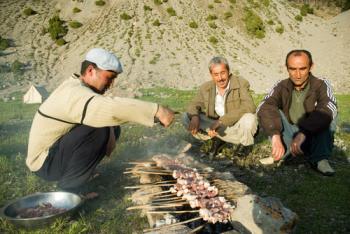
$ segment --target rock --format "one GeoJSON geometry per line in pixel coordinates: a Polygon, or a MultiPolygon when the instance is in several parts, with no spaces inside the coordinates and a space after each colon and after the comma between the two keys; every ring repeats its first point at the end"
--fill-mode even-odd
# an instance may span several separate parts
{"type": "Polygon", "coordinates": [[[274,163],[274,159],[272,157],[269,157],[261,159],[258,161],[263,165],[272,165],[274,163]]]}

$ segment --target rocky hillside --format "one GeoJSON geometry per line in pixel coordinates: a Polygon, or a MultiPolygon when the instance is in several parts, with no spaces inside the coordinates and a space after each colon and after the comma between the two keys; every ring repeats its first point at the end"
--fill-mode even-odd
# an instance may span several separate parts
{"type": "Polygon", "coordinates": [[[346,11],[328,19],[311,14],[302,17],[297,5],[281,0],[166,0],[104,0],[105,4],[96,5],[95,1],[89,0],[18,0],[14,2],[0,1],[0,36],[9,42],[10,47],[0,52],[1,93],[8,93],[27,88],[29,82],[44,85],[51,89],[73,72],[78,72],[84,55],[90,48],[101,47],[114,51],[122,60],[125,72],[117,79],[119,91],[132,92],[142,87],[164,86],[182,89],[190,89],[209,79],[207,64],[213,55],[223,55],[229,59],[233,72],[249,80],[252,88],[256,93],[266,92],[274,82],[287,77],[284,65],[285,54],[293,48],[305,48],[311,51],[315,61],[314,74],[331,80],[337,93],[350,92],[349,76],[350,72],[350,11],[346,11]],[[67,43],[59,47],[48,32],[49,20],[56,15],[64,21],[68,32],[63,38],[67,43]],[[23,11],[28,8],[33,9],[33,13],[23,11]]]}

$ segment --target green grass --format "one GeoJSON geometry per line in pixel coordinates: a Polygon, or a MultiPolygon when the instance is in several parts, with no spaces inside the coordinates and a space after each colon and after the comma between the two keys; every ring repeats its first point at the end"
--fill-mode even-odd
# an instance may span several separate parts
{"type": "MultiPolygon", "coordinates": [[[[144,160],[156,153],[176,153],[180,140],[190,141],[191,137],[181,125],[179,116],[176,116],[176,122],[167,129],[157,126],[151,128],[130,124],[122,125],[122,134],[116,149],[111,158],[105,158],[98,167],[101,176],[89,183],[88,188],[101,194],[98,199],[85,203],[80,214],[73,220],[58,220],[54,223],[41,229],[33,230],[18,229],[0,218],[0,233],[121,233],[140,233],[148,225],[145,217],[140,217],[138,212],[125,211],[127,207],[131,205],[129,199],[131,192],[122,188],[135,182],[123,175],[123,170],[129,166],[124,163],[131,160],[144,160]]],[[[337,174],[331,178],[323,177],[308,168],[288,165],[277,168],[257,168],[252,165],[247,168],[241,168],[243,175],[236,177],[241,181],[247,184],[257,194],[267,196],[274,196],[280,198],[283,204],[298,214],[299,218],[296,233],[346,233],[349,229],[350,206],[349,202],[350,192],[350,164],[344,161],[344,157],[350,153],[350,132],[339,132],[335,138],[339,140],[343,140],[347,146],[347,150],[343,152],[336,150],[332,162],[337,174]]],[[[10,200],[37,192],[53,191],[57,190],[55,183],[43,181],[28,170],[25,165],[28,137],[32,119],[39,105],[28,105],[22,104],[19,98],[22,94],[16,93],[17,101],[4,102],[0,101],[0,208],[10,200]]],[[[157,87],[150,89],[141,89],[142,95],[139,99],[157,102],[181,112],[185,111],[187,105],[196,92],[157,87]]],[[[339,126],[350,123],[350,95],[337,95],[339,110],[339,126]]],[[[259,135],[257,144],[254,149],[257,153],[263,153],[268,142],[264,136],[259,135]]],[[[256,104],[260,102],[264,95],[253,95],[256,104]]],[[[223,170],[230,171],[232,167],[227,167],[223,170]]]]}

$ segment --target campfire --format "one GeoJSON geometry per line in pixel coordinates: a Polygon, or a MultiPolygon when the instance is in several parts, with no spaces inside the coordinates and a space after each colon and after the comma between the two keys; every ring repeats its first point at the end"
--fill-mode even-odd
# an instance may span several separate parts
{"type": "MultiPolygon", "coordinates": [[[[187,228],[186,231],[182,230],[181,232],[192,233],[207,233],[232,230],[234,226],[230,225],[238,220],[235,211],[239,197],[247,198],[246,194],[250,192],[249,188],[238,182],[231,182],[227,180],[217,179],[215,173],[204,170],[191,167],[178,160],[166,155],[157,155],[152,158],[153,161],[141,162],[127,162],[134,167],[127,168],[124,173],[140,180],[140,185],[124,187],[127,189],[138,189],[138,196],[145,200],[141,204],[127,208],[127,210],[140,209],[148,216],[151,228],[145,229],[144,232],[153,232],[165,233],[178,228],[187,228]],[[158,219],[167,220],[164,222],[158,222],[158,219]],[[220,227],[213,231],[213,227],[220,227]],[[231,189],[237,190],[232,192],[231,189]]],[[[287,230],[294,226],[296,215],[292,217],[288,217],[284,214],[290,214],[282,209],[277,211],[284,221],[289,220],[284,225],[276,224],[276,230],[282,228],[287,230]]],[[[252,203],[260,203],[263,208],[268,210],[265,214],[272,213],[277,217],[274,210],[261,198],[254,195],[250,195],[253,200],[247,202],[252,203]]],[[[254,230],[254,225],[248,224],[249,230],[254,230]]],[[[274,208],[280,208],[281,205],[272,204],[274,208]]]]}

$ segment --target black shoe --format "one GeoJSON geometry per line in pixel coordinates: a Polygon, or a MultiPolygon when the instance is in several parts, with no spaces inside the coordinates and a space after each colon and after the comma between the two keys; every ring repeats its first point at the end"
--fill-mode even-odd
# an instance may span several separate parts
{"type": "Polygon", "coordinates": [[[233,149],[234,155],[232,156],[245,157],[247,156],[251,153],[253,149],[253,145],[246,146],[239,144],[239,146],[238,144],[234,150],[233,149]]]}
{"type": "Polygon", "coordinates": [[[210,149],[208,153],[209,159],[209,160],[213,160],[214,158],[217,154],[219,149],[225,142],[220,139],[216,137],[212,138],[212,144],[210,149]]]}

